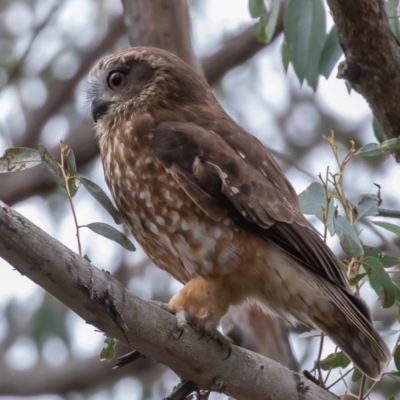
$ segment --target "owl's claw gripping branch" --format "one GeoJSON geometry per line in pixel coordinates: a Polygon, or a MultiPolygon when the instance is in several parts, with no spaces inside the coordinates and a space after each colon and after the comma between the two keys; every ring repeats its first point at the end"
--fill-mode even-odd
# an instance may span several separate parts
{"type": "Polygon", "coordinates": [[[177,323],[173,335],[176,340],[179,340],[185,331],[185,329],[189,326],[196,332],[200,333],[199,340],[206,336],[208,342],[213,339],[220,347],[222,351],[227,352],[227,355],[224,360],[230,357],[232,350],[231,341],[226,337],[213,326],[208,326],[208,321],[203,321],[182,309],[178,309],[170,305],[156,301],[149,301],[153,304],[174,315],[176,318],[177,323]]]}

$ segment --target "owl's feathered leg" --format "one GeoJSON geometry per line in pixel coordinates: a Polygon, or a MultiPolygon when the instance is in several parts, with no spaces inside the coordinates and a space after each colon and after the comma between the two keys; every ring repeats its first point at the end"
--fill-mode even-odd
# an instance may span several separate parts
{"type": "Polygon", "coordinates": [[[223,282],[220,277],[215,279],[196,277],[191,280],[176,294],[172,298],[168,304],[155,303],[165,310],[175,315],[177,322],[175,334],[175,338],[179,339],[188,326],[200,333],[200,339],[205,337],[209,340],[215,340],[220,346],[223,351],[227,351],[229,357],[231,350],[231,344],[228,338],[219,332],[217,328],[222,317],[227,311],[232,301],[232,297],[226,295],[226,290],[221,290],[223,282]]]}

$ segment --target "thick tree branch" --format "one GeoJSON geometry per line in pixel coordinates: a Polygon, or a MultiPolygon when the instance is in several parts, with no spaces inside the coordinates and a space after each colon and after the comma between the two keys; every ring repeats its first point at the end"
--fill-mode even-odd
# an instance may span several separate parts
{"type": "Polygon", "coordinates": [[[0,201],[0,255],[21,273],[38,284],[70,308],[90,324],[131,347],[168,366],[184,380],[193,381],[199,389],[208,389],[218,382],[222,392],[232,396],[238,400],[245,399],[271,399],[334,400],[336,396],[315,385],[300,375],[285,368],[279,364],[255,353],[233,346],[232,356],[223,361],[224,355],[216,343],[199,340],[196,333],[191,330],[183,335],[180,340],[175,340],[172,334],[175,324],[174,317],[161,309],[127,292],[118,281],[106,272],[98,269],[54,239],[32,223],[0,201]]]}
{"type": "Polygon", "coordinates": [[[193,50],[190,37],[190,21],[187,0],[122,0],[124,8],[124,15],[128,30],[128,36],[131,46],[152,46],[162,48],[171,52],[177,55],[192,67],[198,73],[203,74],[200,62],[193,50]]]}
{"type": "Polygon", "coordinates": [[[202,63],[205,75],[210,86],[218,81],[231,69],[243,63],[252,57],[271,43],[283,32],[283,19],[288,0],[283,0],[274,34],[270,42],[266,43],[259,42],[256,38],[255,33],[254,26],[250,26],[242,32],[227,39],[223,44],[220,50],[207,57],[203,58],[202,63]]]}
{"type": "MultiPolygon", "coordinates": [[[[386,13],[384,0],[328,0],[328,4],[332,13],[333,18],[337,26],[340,40],[347,60],[339,64],[338,77],[348,80],[354,89],[362,95],[368,102],[375,116],[381,124],[387,139],[400,137],[400,115],[399,111],[400,97],[400,49],[399,44],[391,31],[386,13]]],[[[395,155],[396,159],[400,162],[400,150],[396,150],[395,155]]]]}

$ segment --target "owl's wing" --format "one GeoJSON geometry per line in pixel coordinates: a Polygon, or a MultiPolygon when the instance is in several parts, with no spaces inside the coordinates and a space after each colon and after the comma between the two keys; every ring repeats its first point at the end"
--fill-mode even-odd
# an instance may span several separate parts
{"type": "Polygon", "coordinates": [[[260,145],[264,155],[263,162],[258,169],[253,158],[252,163],[247,162],[244,154],[234,148],[214,132],[192,123],[165,122],[158,125],[155,130],[154,151],[159,161],[174,177],[189,197],[211,218],[218,221],[225,217],[227,213],[240,225],[272,241],[301,264],[321,277],[348,290],[348,281],[335,256],[323,242],[319,234],[300,212],[294,190],[286,179],[267,149],[252,136],[247,133],[248,147],[260,145]],[[266,160],[272,160],[269,164],[266,160]]]}

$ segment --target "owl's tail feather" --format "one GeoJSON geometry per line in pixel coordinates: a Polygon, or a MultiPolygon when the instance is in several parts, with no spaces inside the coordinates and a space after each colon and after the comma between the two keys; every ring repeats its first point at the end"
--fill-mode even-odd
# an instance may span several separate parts
{"type": "Polygon", "coordinates": [[[324,288],[334,305],[334,311],[322,319],[320,315],[310,315],[310,319],[325,333],[343,350],[353,362],[365,375],[374,380],[379,380],[391,359],[391,352],[379,334],[373,326],[369,309],[363,301],[345,290],[331,286],[324,288]]]}

